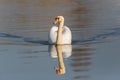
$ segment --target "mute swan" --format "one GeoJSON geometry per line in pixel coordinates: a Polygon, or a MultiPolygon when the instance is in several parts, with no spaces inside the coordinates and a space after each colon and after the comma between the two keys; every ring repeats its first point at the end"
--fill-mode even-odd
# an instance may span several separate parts
{"type": "Polygon", "coordinates": [[[58,26],[53,26],[50,31],[48,35],[48,42],[51,44],[71,44],[72,35],[71,34],[71,30],[66,26],[64,26],[64,17],[62,16],[57,16],[54,21],[54,24],[57,24],[57,22],[59,26],[57,27],[58,26]]]}

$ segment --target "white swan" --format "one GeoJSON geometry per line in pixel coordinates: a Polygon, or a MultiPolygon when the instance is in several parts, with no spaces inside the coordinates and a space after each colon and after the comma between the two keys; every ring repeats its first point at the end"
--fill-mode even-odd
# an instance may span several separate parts
{"type": "Polygon", "coordinates": [[[58,28],[57,26],[53,26],[50,31],[48,35],[48,40],[49,44],[71,44],[72,36],[71,34],[71,30],[66,26],[64,26],[64,17],[62,16],[57,16],[55,19],[54,24],[58,23],[59,24],[58,28]]]}

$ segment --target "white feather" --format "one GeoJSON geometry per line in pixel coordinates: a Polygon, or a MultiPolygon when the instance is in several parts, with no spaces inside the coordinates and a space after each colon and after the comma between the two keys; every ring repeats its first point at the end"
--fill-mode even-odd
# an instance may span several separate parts
{"type": "MultiPolygon", "coordinates": [[[[62,44],[71,44],[71,40],[72,38],[71,34],[71,30],[66,26],[63,26],[62,35],[62,44]]],[[[51,44],[56,44],[57,36],[58,27],[57,26],[53,26],[50,31],[48,35],[48,42],[51,44]]]]}

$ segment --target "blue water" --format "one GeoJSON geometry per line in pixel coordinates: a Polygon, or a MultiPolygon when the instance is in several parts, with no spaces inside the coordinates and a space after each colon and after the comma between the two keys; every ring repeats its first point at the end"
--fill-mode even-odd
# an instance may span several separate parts
{"type": "Polygon", "coordinates": [[[21,0],[10,0],[12,1],[7,0],[3,1],[0,1],[0,80],[119,80],[120,76],[119,77],[120,71],[120,65],[119,63],[120,59],[119,55],[120,49],[120,22],[119,16],[120,12],[119,7],[120,9],[120,1],[118,0],[62,0],[58,1],[54,0],[47,1],[43,0],[36,0],[32,1],[32,0],[27,1],[21,0]],[[65,70],[66,68],[65,74],[59,75],[55,73],[54,67],[59,66],[56,46],[49,45],[47,39],[48,33],[53,24],[54,17],[62,14],[65,18],[65,24],[71,29],[73,37],[72,45],[62,45],[63,53],[62,53],[64,60],[65,70]]]}

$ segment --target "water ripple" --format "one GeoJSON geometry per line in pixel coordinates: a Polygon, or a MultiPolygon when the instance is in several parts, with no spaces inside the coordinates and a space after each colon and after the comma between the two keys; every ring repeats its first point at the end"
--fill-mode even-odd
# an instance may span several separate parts
{"type": "MultiPolygon", "coordinates": [[[[113,29],[109,29],[109,32],[107,31],[104,33],[97,34],[92,37],[82,40],[73,40],[73,44],[77,44],[89,42],[99,41],[103,40],[107,38],[112,38],[118,36],[120,36],[120,28],[115,28],[113,29]]],[[[49,45],[48,41],[44,39],[39,38],[35,38],[31,36],[32,37],[26,37],[15,34],[4,33],[0,33],[0,37],[14,38],[18,38],[23,40],[24,42],[36,44],[49,45]]]]}

